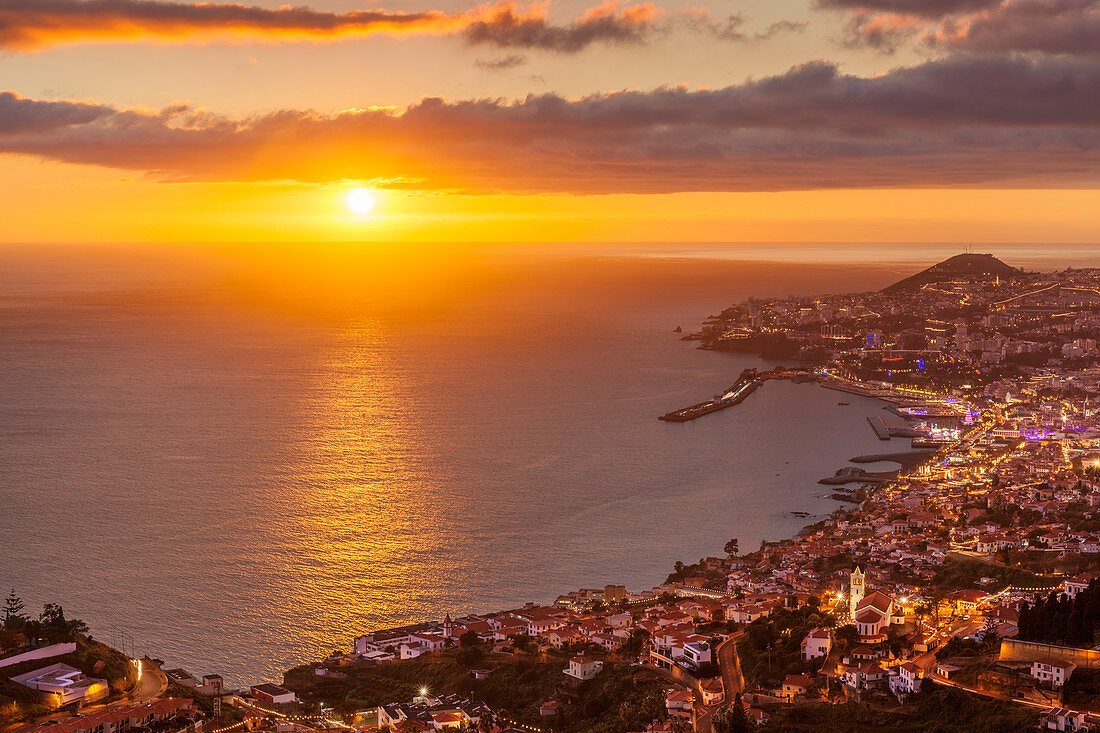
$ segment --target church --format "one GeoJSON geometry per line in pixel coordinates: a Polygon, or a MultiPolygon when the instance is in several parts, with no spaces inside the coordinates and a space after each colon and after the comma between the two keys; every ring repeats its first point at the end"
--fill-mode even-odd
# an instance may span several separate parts
{"type": "Polygon", "coordinates": [[[877,643],[887,640],[886,629],[892,624],[905,624],[904,608],[891,597],[877,590],[866,595],[865,575],[858,565],[850,575],[849,609],[851,622],[856,626],[863,643],[877,643]]]}

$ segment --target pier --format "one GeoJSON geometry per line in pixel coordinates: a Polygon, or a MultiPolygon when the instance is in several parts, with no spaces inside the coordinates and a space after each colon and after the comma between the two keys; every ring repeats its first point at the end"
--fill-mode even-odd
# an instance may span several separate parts
{"type": "Polygon", "coordinates": [[[883,441],[887,441],[891,439],[890,429],[882,418],[868,416],[867,420],[873,430],[878,438],[883,441]]]}
{"type": "Polygon", "coordinates": [[[737,380],[727,391],[713,399],[662,415],[657,419],[668,422],[687,422],[703,416],[738,404],[756,389],[769,376],[760,374],[754,369],[745,369],[737,380]]]}

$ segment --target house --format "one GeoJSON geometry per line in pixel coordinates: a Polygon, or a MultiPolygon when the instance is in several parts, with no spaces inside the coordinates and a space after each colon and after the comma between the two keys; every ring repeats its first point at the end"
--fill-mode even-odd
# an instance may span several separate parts
{"type": "Polygon", "coordinates": [[[955,591],[949,594],[940,602],[943,612],[963,616],[971,616],[986,598],[986,594],[977,590],[968,589],[955,591]]]}
{"type": "Polygon", "coordinates": [[[859,689],[881,687],[887,676],[886,670],[882,668],[878,662],[872,662],[859,666],[853,667],[844,672],[844,682],[852,688],[859,689]]]}
{"type": "Polygon", "coordinates": [[[946,663],[938,663],[936,669],[936,674],[946,679],[950,680],[953,675],[960,671],[960,667],[946,663]]]}
{"type": "Polygon", "coordinates": [[[749,707],[746,711],[749,718],[758,726],[762,726],[767,724],[769,720],[769,716],[763,709],[754,707],[749,707]]]}
{"type": "Polygon", "coordinates": [[[725,697],[723,684],[721,678],[710,678],[703,680],[700,684],[700,691],[703,704],[708,706],[715,705],[723,701],[725,697]]]}
{"type": "Polygon", "coordinates": [[[30,733],[120,733],[136,726],[148,727],[193,710],[193,700],[185,698],[168,698],[152,700],[134,705],[110,708],[37,727],[30,733]]]}
{"type": "Polygon", "coordinates": [[[1090,572],[1075,576],[1064,581],[1063,585],[1065,594],[1071,599],[1075,598],[1077,594],[1085,590],[1094,579],[1100,577],[1100,573],[1096,572],[1090,572]]]}
{"type": "Polygon", "coordinates": [[[189,687],[193,689],[198,689],[201,684],[199,680],[187,671],[181,668],[164,670],[164,673],[171,681],[183,686],[189,687]]]}
{"type": "Polygon", "coordinates": [[[672,689],[666,695],[666,709],[671,712],[674,711],[691,711],[693,707],[693,695],[690,690],[682,689],[672,689]]]}
{"type": "Polygon", "coordinates": [[[608,651],[614,651],[622,647],[624,641],[621,637],[614,634],[601,633],[591,635],[587,640],[591,643],[597,645],[608,651]]]}
{"type": "Polygon", "coordinates": [[[418,642],[408,642],[400,644],[398,650],[400,659],[403,660],[413,659],[423,655],[429,653],[430,649],[426,646],[418,642]]]}
{"type": "Polygon", "coordinates": [[[354,638],[353,645],[356,653],[363,654],[370,652],[386,651],[388,648],[397,649],[401,643],[410,643],[412,634],[420,632],[437,632],[442,631],[442,626],[436,622],[425,622],[406,626],[376,631],[354,638]]]}
{"type": "Polygon", "coordinates": [[[828,656],[832,648],[832,635],[829,630],[818,628],[813,628],[803,639],[801,645],[801,656],[803,661],[807,661],[815,658],[828,656]]]}
{"type": "Polygon", "coordinates": [[[1061,707],[1055,707],[1044,710],[1040,715],[1040,730],[1067,731],[1086,731],[1092,729],[1086,722],[1086,713],[1072,710],[1061,707]]]}
{"type": "Polygon", "coordinates": [[[541,717],[550,717],[557,716],[562,705],[558,700],[549,700],[539,707],[539,713],[541,717]]]}
{"type": "Polygon", "coordinates": [[[781,690],[782,695],[789,703],[795,697],[805,696],[813,685],[813,681],[809,676],[802,674],[797,675],[787,675],[782,683],[781,690]]]}
{"type": "Polygon", "coordinates": [[[694,667],[698,667],[699,665],[712,660],[712,652],[710,644],[705,641],[692,641],[682,645],[683,657],[694,667]]]}
{"type": "Polygon", "coordinates": [[[1049,684],[1053,687],[1062,687],[1072,674],[1077,665],[1073,663],[1053,658],[1046,657],[1032,661],[1031,675],[1037,682],[1049,684]]]}
{"type": "Polygon", "coordinates": [[[390,726],[397,730],[408,728],[421,731],[434,731],[476,728],[484,715],[491,715],[492,711],[483,704],[471,701],[458,695],[449,695],[438,697],[419,696],[410,703],[391,703],[377,707],[378,726],[390,726]]]}
{"type": "Polygon", "coordinates": [[[409,639],[411,644],[417,644],[424,648],[425,652],[437,652],[443,650],[446,645],[447,637],[441,633],[425,632],[418,632],[410,634],[409,639]]]}
{"type": "Polygon", "coordinates": [[[900,696],[909,695],[919,691],[924,674],[924,670],[911,662],[905,662],[892,669],[888,682],[890,691],[894,694],[900,696]]]}
{"type": "Polygon", "coordinates": [[[436,730],[452,729],[461,730],[464,724],[464,717],[460,713],[449,711],[440,711],[432,714],[432,719],[436,730]]]}
{"type": "Polygon", "coordinates": [[[631,614],[626,612],[622,612],[607,616],[606,621],[608,625],[615,628],[619,628],[628,626],[632,620],[631,614]]]}
{"type": "Polygon", "coordinates": [[[586,638],[579,628],[571,625],[567,625],[544,632],[539,636],[547,641],[554,649],[561,649],[570,644],[587,642],[586,638]]]}
{"type": "Polygon", "coordinates": [[[268,683],[257,685],[251,687],[251,696],[259,700],[273,704],[287,704],[297,702],[297,698],[294,692],[280,686],[268,683]]]}
{"type": "Polygon", "coordinates": [[[603,669],[603,663],[596,660],[592,660],[582,656],[576,656],[571,659],[568,666],[562,673],[580,680],[587,680],[596,676],[603,669]]]}
{"type": "Polygon", "coordinates": [[[71,704],[82,705],[102,699],[109,695],[109,686],[107,680],[89,677],[79,670],[61,662],[11,677],[11,681],[39,692],[40,696],[47,705],[53,708],[58,708],[71,704]]]}

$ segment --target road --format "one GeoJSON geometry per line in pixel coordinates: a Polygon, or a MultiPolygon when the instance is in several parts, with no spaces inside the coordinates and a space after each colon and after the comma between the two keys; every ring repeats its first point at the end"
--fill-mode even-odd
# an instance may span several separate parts
{"type": "Polygon", "coordinates": [[[743,680],[736,648],[736,640],[745,632],[741,631],[729,636],[719,644],[716,651],[718,663],[722,673],[722,679],[725,698],[723,702],[716,705],[707,706],[702,703],[700,695],[697,691],[693,708],[695,733],[711,733],[714,714],[723,706],[733,703],[737,695],[743,691],[743,680]]]}
{"type": "Polygon", "coordinates": [[[161,697],[166,693],[168,684],[168,677],[152,662],[147,658],[142,660],[142,673],[139,682],[131,692],[127,701],[120,701],[120,704],[131,704],[161,697]]]}
{"type": "Polygon", "coordinates": [[[743,691],[743,678],[736,649],[736,640],[745,632],[741,631],[730,635],[717,646],[718,663],[722,671],[722,676],[726,700],[732,704],[735,696],[743,691]]]}

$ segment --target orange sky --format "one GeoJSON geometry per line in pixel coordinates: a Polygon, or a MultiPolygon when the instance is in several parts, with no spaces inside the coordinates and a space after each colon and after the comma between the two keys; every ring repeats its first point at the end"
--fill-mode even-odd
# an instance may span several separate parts
{"type": "MultiPolygon", "coordinates": [[[[0,0],[0,53],[5,54],[0,99],[0,200],[5,201],[2,241],[265,241],[269,240],[566,241],[1009,241],[1094,242],[1100,239],[1100,218],[1094,214],[1100,157],[1100,61],[1059,29],[1097,21],[1100,5],[1072,18],[1046,11],[1041,35],[1016,0],[962,1],[945,16],[876,14],[884,0],[747,0],[736,8],[668,3],[591,3],[567,0],[551,5],[401,2],[386,8],[342,0],[324,0],[290,13],[274,2],[196,9],[188,3],[60,0],[53,16],[26,0],[0,0]],[[369,216],[354,215],[345,204],[345,193],[356,186],[373,190],[376,206],[369,216]]],[[[952,1],[912,0],[914,6],[952,7],[952,1]]]]}
{"type": "Polygon", "coordinates": [[[816,241],[1094,242],[1100,234],[1094,208],[1096,193],[1090,190],[844,190],[770,193],[686,193],[651,195],[597,195],[485,196],[377,191],[376,213],[362,218],[346,210],[344,185],[160,183],[97,168],[44,163],[28,157],[9,157],[1,164],[13,174],[0,178],[0,196],[6,203],[5,242],[61,241],[398,241],[766,241],[816,241]]]}

